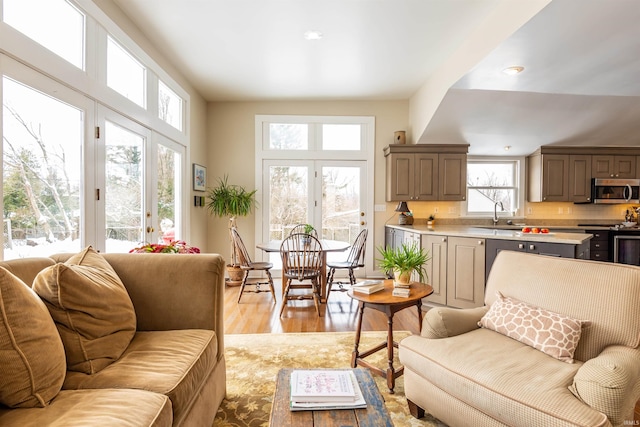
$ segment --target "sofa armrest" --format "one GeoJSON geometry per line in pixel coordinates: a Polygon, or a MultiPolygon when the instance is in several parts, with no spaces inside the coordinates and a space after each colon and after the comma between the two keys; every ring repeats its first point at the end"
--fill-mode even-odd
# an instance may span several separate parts
{"type": "Polygon", "coordinates": [[[608,347],[596,357],[587,361],[579,368],[569,389],[576,397],[591,407],[605,414],[613,425],[621,425],[625,422],[633,422],[635,404],[640,398],[640,350],[617,345],[608,347]]]}
{"type": "Polygon", "coordinates": [[[423,321],[421,336],[432,339],[443,338],[459,335],[473,330],[479,328],[478,322],[482,317],[488,311],[488,307],[479,307],[471,309],[458,309],[446,307],[434,307],[427,311],[423,321]]]}

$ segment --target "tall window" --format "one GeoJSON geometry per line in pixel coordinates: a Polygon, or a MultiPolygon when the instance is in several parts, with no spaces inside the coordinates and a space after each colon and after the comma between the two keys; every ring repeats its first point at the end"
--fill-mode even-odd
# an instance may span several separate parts
{"type": "Polygon", "coordinates": [[[110,36],[107,39],[107,85],[114,90],[127,98],[141,107],[145,107],[146,68],[135,58],[110,36]]]}
{"type": "MultiPolygon", "coordinates": [[[[513,160],[494,161],[490,160],[468,160],[467,165],[467,215],[482,215],[493,214],[497,202],[501,203],[504,210],[512,215],[519,209],[519,189],[520,185],[519,174],[519,161],[513,160]]],[[[498,211],[502,211],[501,207],[498,203],[498,211]]]]}
{"type": "Polygon", "coordinates": [[[3,178],[4,259],[49,255],[56,252],[76,251],[80,249],[81,191],[83,112],[57,99],[48,96],[4,76],[3,81],[3,178]]]}
{"type": "Polygon", "coordinates": [[[78,68],[84,69],[84,41],[85,15],[67,1],[63,0],[3,0],[3,21],[25,35],[69,62],[78,68]]]}

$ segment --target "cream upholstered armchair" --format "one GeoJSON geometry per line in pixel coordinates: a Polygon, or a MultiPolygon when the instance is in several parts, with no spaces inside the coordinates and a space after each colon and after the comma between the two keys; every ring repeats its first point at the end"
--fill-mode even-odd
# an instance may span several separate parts
{"type": "Polygon", "coordinates": [[[485,296],[486,307],[464,310],[433,308],[427,312],[421,333],[404,339],[399,346],[399,357],[405,368],[405,391],[413,416],[420,416],[426,411],[451,426],[472,425],[481,426],[614,426],[633,425],[634,407],[640,396],[640,268],[621,264],[557,258],[507,251],[498,254],[488,279],[485,296]]]}

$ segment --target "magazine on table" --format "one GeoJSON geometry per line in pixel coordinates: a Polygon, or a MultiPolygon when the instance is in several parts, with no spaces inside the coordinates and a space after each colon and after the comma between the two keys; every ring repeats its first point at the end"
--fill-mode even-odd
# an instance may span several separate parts
{"type": "Polygon", "coordinates": [[[366,403],[354,372],[350,370],[299,370],[291,372],[291,394],[290,407],[291,411],[310,410],[321,410],[366,408],[366,403]]]}

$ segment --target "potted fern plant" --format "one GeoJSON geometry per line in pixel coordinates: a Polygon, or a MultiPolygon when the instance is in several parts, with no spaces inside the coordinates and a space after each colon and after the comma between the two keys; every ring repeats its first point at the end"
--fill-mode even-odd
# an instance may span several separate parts
{"type": "Polygon", "coordinates": [[[242,279],[243,272],[239,266],[238,257],[231,233],[232,228],[236,226],[236,218],[242,216],[247,216],[257,203],[255,196],[257,190],[250,191],[241,186],[228,183],[228,176],[226,175],[222,178],[218,178],[218,185],[207,190],[207,202],[206,206],[210,214],[218,217],[230,219],[228,223],[231,255],[230,262],[227,266],[230,282],[239,283],[242,279]]]}
{"type": "Polygon", "coordinates": [[[402,245],[396,248],[382,247],[377,248],[382,258],[378,259],[379,264],[379,268],[388,273],[394,273],[394,286],[409,286],[412,274],[417,272],[420,282],[424,283],[429,278],[423,265],[431,259],[427,251],[415,243],[408,245],[403,243],[402,245]]]}

